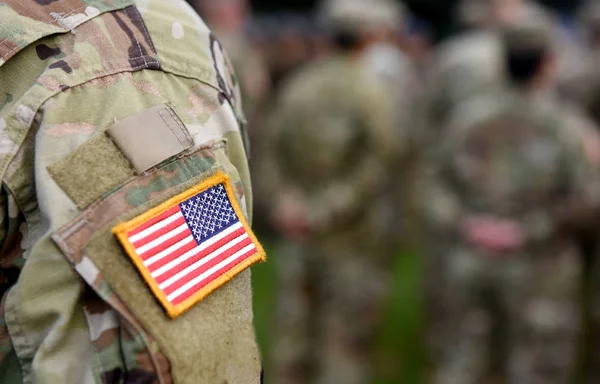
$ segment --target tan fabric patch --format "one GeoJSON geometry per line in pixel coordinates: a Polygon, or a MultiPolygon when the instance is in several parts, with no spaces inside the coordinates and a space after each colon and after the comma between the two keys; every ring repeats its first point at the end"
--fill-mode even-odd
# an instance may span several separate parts
{"type": "Polygon", "coordinates": [[[166,160],[175,156],[192,147],[194,143],[188,131],[170,106],[163,104],[129,117],[117,123],[107,130],[108,134],[131,162],[138,173],[142,173],[166,160]]]}
{"type": "Polygon", "coordinates": [[[135,175],[135,171],[123,154],[105,134],[100,134],[79,147],[64,159],[47,168],[50,174],[54,180],[77,205],[81,209],[85,208],[104,193],[124,182],[135,175]]]}

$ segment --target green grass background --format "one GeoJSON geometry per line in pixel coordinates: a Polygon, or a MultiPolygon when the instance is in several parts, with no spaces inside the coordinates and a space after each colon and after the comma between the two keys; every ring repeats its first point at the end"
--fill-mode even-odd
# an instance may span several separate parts
{"type": "MultiPolygon", "coordinates": [[[[424,352],[422,338],[421,304],[419,286],[419,281],[421,266],[419,257],[413,252],[399,252],[395,273],[394,286],[386,317],[378,333],[377,378],[373,384],[416,384],[422,382],[423,362],[424,352]]],[[[269,262],[253,267],[254,306],[255,324],[258,338],[266,365],[265,368],[268,372],[269,350],[273,316],[275,308],[276,279],[274,263],[269,262]]],[[[270,260],[275,260],[278,256],[268,251],[272,249],[267,242],[266,247],[270,260]]]]}

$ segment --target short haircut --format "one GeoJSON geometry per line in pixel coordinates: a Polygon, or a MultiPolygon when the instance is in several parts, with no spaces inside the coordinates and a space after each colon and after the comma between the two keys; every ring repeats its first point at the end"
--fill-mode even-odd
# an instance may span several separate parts
{"type": "Polygon", "coordinates": [[[506,66],[508,74],[510,80],[518,85],[525,85],[531,81],[541,69],[542,64],[549,54],[548,50],[540,47],[531,47],[529,48],[511,49],[507,47],[506,58],[506,66]]]}
{"type": "Polygon", "coordinates": [[[359,34],[349,31],[341,29],[333,32],[333,42],[336,47],[340,50],[345,51],[349,51],[356,48],[360,45],[361,40],[359,34]]]}

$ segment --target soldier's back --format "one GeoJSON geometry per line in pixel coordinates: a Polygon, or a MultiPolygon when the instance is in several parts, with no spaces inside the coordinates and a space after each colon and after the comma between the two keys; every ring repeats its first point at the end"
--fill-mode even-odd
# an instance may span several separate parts
{"type": "Polygon", "coordinates": [[[386,108],[387,101],[382,90],[375,84],[370,83],[362,67],[346,57],[333,57],[319,60],[308,65],[292,78],[284,87],[275,114],[277,115],[278,144],[283,147],[280,152],[282,165],[301,188],[309,190],[345,173],[353,161],[353,155],[359,157],[366,144],[363,140],[365,130],[376,130],[380,125],[377,120],[388,122],[389,116],[375,116],[376,111],[386,108]],[[372,116],[376,121],[364,122],[372,116]]]}
{"type": "Polygon", "coordinates": [[[586,161],[581,154],[581,143],[570,133],[557,103],[532,98],[518,92],[503,93],[492,97],[481,97],[458,107],[438,164],[438,194],[430,197],[449,203],[432,215],[446,234],[447,294],[445,298],[450,322],[459,326],[460,331],[449,338],[448,345],[460,345],[461,352],[448,348],[438,371],[437,383],[478,382],[485,376],[492,341],[505,331],[504,349],[498,349],[507,377],[516,382],[541,383],[569,383],[574,370],[578,323],[578,283],[580,265],[572,238],[562,230],[562,222],[553,207],[566,205],[575,196],[581,199],[588,198],[590,180],[586,161]],[[506,232],[495,232],[498,238],[519,228],[518,247],[507,249],[484,246],[477,234],[489,223],[502,226],[506,232]],[[553,352],[540,355],[541,350],[553,352]]]}

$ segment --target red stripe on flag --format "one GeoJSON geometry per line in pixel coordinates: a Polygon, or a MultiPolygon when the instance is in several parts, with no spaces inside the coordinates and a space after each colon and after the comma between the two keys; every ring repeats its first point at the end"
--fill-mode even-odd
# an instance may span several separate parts
{"type": "Polygon", "coordinates": [[[147,260],[147,259],[168,248],[189,236],[192,236],[192,234],[188,227],[184,231],[150,249],[142,254],[138,254],[143,260],[147,260]]]}
{"type": "Polygon", "coordinates": [[[128,233],[126,234],[130,237],[139,233],[146,229],[176,213],[181,210],[178,205],[164,212],[158,216],[144,223],[144,224],[128,233]]]}
{"type": "Polygon", "coordinates": [[[181,287],[208,270],[226,259],[250,244],[252,244],[252,240],[249,237],[224,252],[220,256],[216,257],[204,265],[178,280],[173,284],[163,290],[167,296],[169,295],[181,287]]]}
{"type": "MultiPolygon", "coordinates": [[[[160,276],[155,279],[158,284],[161,284],[177,274],[182,271],[196,263],[213,252],[217,251],[217,250],[245,233],[245,229],[243,227],[233,232],[216,243],[194,256],[178,265],[172,269],[160,276]]],[[[176,258],[172,258],[173,261],[176,258]]]]}
{"type": "Polygon", "coordinates": [[[190,251],[198,246],[194,238],[191,241],[175,251],[167,255],[160,260],[152,264],[148,268],[151,273],[172,261],[180,257],[184,254],[190,251]]]}
{"type": "Polygon", "coordinates": [[[185,219],[183,216],[170,224],[140,240],[134,243],[132,243],[135,248],[139,248],[147,244],[157,238],[173,230],[186,223],[185,219]]]}
{"type": "Polygon", "coordinates": [[[227,272],[232,269],[236,266],[256,253],[256,248],[254,248],[238,258],[233,262],[225,266],[209,276],[209,277],[201,281],[197,284],[193,286],[188,290],[184,293],[173,300],[172,304],[176,305],[181,303],[213,281],[222,276],[227,272]]]}

